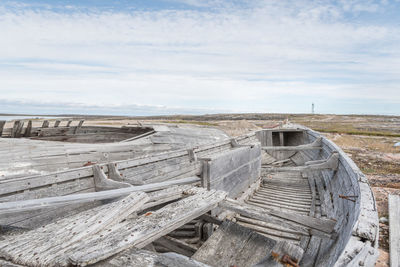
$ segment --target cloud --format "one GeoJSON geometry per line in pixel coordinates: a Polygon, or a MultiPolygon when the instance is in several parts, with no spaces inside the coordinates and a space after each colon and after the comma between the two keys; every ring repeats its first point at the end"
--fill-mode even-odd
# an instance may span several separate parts
{"type": "Polygon", "coordinates": [[[86,105],[139,105],[181,107],[185,110],[206,110],[213,109],[249,111],[304,110],[304,106],[284,99],[292,98],[330,100],[334,102],[349,99],[400,103],[400,69],[399,26],[387,22],[359,21],[363,12],[384,16],[391,4],[372,1],[255,1],[250,4],[238,1],[226,7],[218,1],[166,1],[172,5],[165,9],[154,8],[122,10],[72,6],[66,9],[8,3],[0,9],[0,27],[3,38],[0,43],[0,92],[3,98],[12,101],[43,101],[69,103],[82,103],[86,105]],[[174,3],[185,4],[194,8],[175,8],[174,3]]]}

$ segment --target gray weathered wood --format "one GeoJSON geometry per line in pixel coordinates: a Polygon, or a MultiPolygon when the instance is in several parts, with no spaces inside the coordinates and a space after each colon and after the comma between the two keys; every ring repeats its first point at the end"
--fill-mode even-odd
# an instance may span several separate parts
{"type": "Polygon", "coordinates": [[[129,183],[125,183],[112,180],[113,179],[108,179],[107,177],[100,166],[96,164],[97,165],[93,165],[93,170],[94,182],[96,190],[97,191],[115,189],[120,188],[133,187],[129,183]]]}
{"type": "Polygon", "coordinates": [[[133,192],[141,191],[146,192],[150,192],[163,189],[168,188],[174,185],[181,185],[195,183],[201,180],[197,177],[190,177],[153,184],[139,186],[135,186],[111,190],[90,193],[69,195],[56,197],[38,199],[10,202],[0,203],[0,214],[8,214],[31,210],[36,210],[47,207],[68,205],[74,203],[82,203],[115,198],[127,195],[133,192]]]}
{"type": "Polygon", "coordinates": [[[70,260],[75,264],[83,265],[92,264],[131,247],[135,246],[141,248],[152,242],[162,236],[176,229],[195,218],[213,208],[225,197],[226,193],[211,191],[197,190],[197,194],[166,206],[147,215],[143,215],[135,219],[125,221],[111,228],[100,233],[103,236],[96,236],[87,240],[78,247],[74,249],[74,252],[70,254],[70,260]]]}
{"type": "Polygon", "coordinates": [[[285,241],[278,241],[272,249],[271,253],[264,258],[253,267],[264,267],[287,266],[294,266],[288,263],[285,257],[289,257],[291,261],[295,263],[299,263],[303,256],[304,252],[302,248],[289,242],[285,241]]]}
{"type": "Polygon", "coordinates": [[[69,265],[66,253],[70,248],[78,245],[84,240],[124,220],[133,212],[137,210],[148,200],[148,196],[144,193],[140,192],[136,192],[118,201],[72,216],[51,224],[26,233],[19,236],[11,236],[0,242],[0,256],[4,256],[11,259],[15,262],[21,264],[33,264],[43,266],[52,265],[69,265]]]}
{"type": "Polygon", "coordinates": [[[174,252],[190,257],[198,250],[195,246],[185,243],[185,242],[175,238],[169,236],[165,236],[160,238],[155,241],[154,242],[155,245],[159,245],[163,246],[169,250],[170,251],[174,252]]]}
{"type": "Polygon", "coordinates": [[[49,121],[48,120],[44,120],[42,126],[42,128],[48,128],[49,126],[49,121]]]}
{"type": "Polygon", "coordinates": [[[263,208],[265,209],[258,209],[249,205],[242,203],[229,199],[223,201],[218,205],[222,208],[228,209],[244,215],[249,216],[256,219],[264,220],[268,222],[270,220],[270,216],[287,220],[297,224],[330,234],[333,232],[336,222],[329,219],[315,218],[298,214],[289,213],[271,209],[263,208]]]}
{"type": "Polygon", "coordinates": [[[400,267],[400,196],[392,195],[389,194],[388,198],[389,216],[389,228],[390,234],[389,238],[390,254],[390,267],[400,267]]]}
{"type": "Polygon", "coordinates": [[[307,164],[307,161],[305,166],[287,167],[278,167],[264,168],[267,170],[273,172],[307,172],[323,170],[328,169],[335,170],[338,168],[339,160],[339,154],[335,152],[330,155],[328,159],[324,160],[319,160],[317,163],[313,164],[311,163],[307,164]]]}
{"type": "Polygon", "coordinates": [[[215,157],[210,160],[205,161],[205,166],[202,175],[208,189],[225,190],[230,197],[236,197],[247,189],[260,175],[261,161],[261,152],[259,144],[252,147],[248,146],[244,147],[240,147],[224,153],[215,157]]]}
{"type": "Polygon", "coordinates": [[[322,137],[319,137],[313,142],[309,144],[294,146],[263,146],[262,148],[263,150],[274,151],[301,151],[305,150],[322,149],[321,145],[322,141],[322,137]]]}
{"type": "Polygon", "coordinates": [[[188,257],[175,253],[158,253],[142,249],[132,248],[124,251],[116,255],[94,265],[94,266],[105,267],[137,266],[157,267],[161,266],[170,267],[210,267],[210,266],[199,262],[192,259],[188,257]]]}
{"type": "Polygon", "coordinates": [[[30,120],[29,119],[28,124],[26,128],[23,136],[25,137],[29,137],[31,136],[32,126],[32,121],[30,120]]]}
{"type": "Polygon", "coordinates": [[[3,130],[6,123],[6,121],[2,121],[4,120],[0,121],[0,139],[2,135],[3,134],[3,130]]]}
{"type": "Polygon", "coordinates": [[[259,234],[247,228],[230,221],[226,220],[222,224],[214,233],[193,256],[192,258],[198,261],[214,266],[251,266],[258,262],[268,254],[276,243],[277,242],[259,234]]]}

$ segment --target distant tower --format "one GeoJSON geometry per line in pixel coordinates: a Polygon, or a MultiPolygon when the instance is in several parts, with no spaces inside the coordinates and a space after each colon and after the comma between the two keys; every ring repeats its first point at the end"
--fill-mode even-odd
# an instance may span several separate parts
{"type": "Polygon", "coordinates": [[[314,107],[315,107],[314,103],[312,103],[312,114],[314,114],[314,107]]]}

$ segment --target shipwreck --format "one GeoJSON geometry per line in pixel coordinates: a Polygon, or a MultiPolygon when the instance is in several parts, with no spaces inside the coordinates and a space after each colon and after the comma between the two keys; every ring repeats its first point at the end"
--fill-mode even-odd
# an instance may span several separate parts
{"type": "Polygon", "coordinates": [[[155,124],[119,127],[85,126],[84,122],[56,120],[54,124],[48,122],[16,121],[8,128],[0,121],[0,217],[0,266],[238,266],[373,266],[378,256],[378,217],[374,198],[366,178],[354,163],[340,148],[317,132],[299,125],[287,124],[271,129],[265,129],[234,138],[215,128],[185,125],[155,124]]]}

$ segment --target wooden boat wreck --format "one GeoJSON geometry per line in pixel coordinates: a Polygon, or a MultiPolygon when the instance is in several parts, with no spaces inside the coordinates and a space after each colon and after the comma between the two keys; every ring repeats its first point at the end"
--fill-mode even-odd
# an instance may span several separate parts
{"type": "Polygon", "coordinates": [[[209,127],[152,125],[119,128],[86,126],[81,122],[73,127],[69,121],[64,127],[58,121],[50,128],[48,122],[35,128],[30,121],[26,126],[16,121],[9,129],[0,122],[0,151],[1,155],[0,164],[0,266],[277,266],[373,266],[378,256],[378,217],[374,198],[366,178],[348,156],[336,145],[313,130],[297,125],[286,125],[279,128],[265,129],[232,139],[221,131],[209,127]]]}

